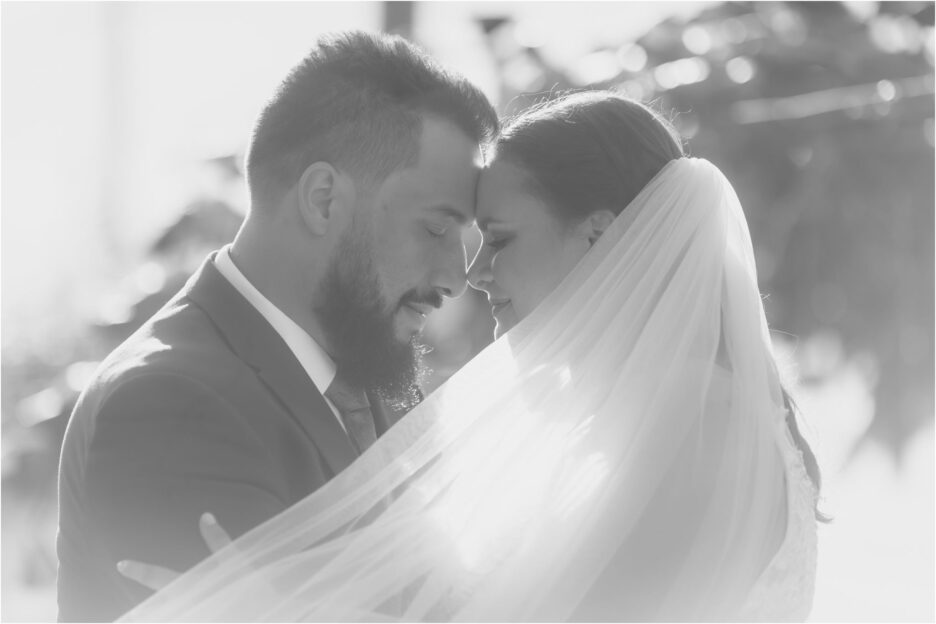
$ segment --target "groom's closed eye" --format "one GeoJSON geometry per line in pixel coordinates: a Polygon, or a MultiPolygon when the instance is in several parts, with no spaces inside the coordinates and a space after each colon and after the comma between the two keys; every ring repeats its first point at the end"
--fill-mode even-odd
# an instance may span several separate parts
{"type": "Polygon", "coordinates": [[[425,228],[432,236],[441,238],[445,236],[453,227],[457,228],[466,224],[470,221],[466,215],[450,206],[446,205],[440,205],[429,208],[430,216],[425,221],[425,228]]]}
{"type": "Polygon", "coordinates": [[[443,237],[447,232],[451,224],[452,223],[446,222],[429,222],[426,226],[427,231],[433,236],[439,237],[443,237]]]}

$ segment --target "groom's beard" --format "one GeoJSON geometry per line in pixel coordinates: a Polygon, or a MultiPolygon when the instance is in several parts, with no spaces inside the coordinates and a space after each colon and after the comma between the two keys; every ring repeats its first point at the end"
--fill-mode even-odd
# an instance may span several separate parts
{"type": "MultiPolygon", "coordinates": [[[[395,306],[388,305],[381,291],[378,274],[362,233],[355,233],[353,226],[345,236],[330,264],[322,283],[323,304],[316,312],[343,375],[350,381],[376,393],[387,406],[394,410],[409,411],[420,399],[419,383],[425,379],[427,372],[421,358],[428,350],[415,335],[405,342],[396,336],[395,317],[402,304],[409,301],[427,301],[414,292],[407,292],[395,306]]],[[[428,301],[438,307],[441,302],[428,301]]]]}

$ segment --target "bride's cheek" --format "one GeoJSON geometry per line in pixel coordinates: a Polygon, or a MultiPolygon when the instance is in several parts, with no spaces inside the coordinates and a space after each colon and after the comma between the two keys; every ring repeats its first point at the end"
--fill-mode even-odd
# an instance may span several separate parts
{"type": "Polygon", "coordinates": [[[501,259],[501,251],[495,251],[492,256],[490,262],[490,270],[495,282],[498,282],[498,277],[504,265],[503,261],[501,259]]]}
{"type": "Polygon", "coordinates": [[[501,250],[498,256],[498,266],[495,273],[496,279],[500,278],[500,285],[503,287],[508,287],[518,281],[523,279],[522,268],[518,265],[516,256],[507,250],[501,250]]]}

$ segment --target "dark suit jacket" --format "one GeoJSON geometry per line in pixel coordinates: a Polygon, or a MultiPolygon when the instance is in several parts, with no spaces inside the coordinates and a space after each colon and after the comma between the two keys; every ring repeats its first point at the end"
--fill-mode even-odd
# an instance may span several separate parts
{"type": "MultiPolygon", "coordinates": [[[[170,302],[106,359],[76,405],[65,436],[59,473],[58,598],[60,621],[114,620],[152,593],[120,575],[114,566],[121,559],[136,559],[184,571],[209,554],[198,533],[198,520],[203,511],[213,512],[223,527],[236,537],[282,511],[321,486],[357,458],[356,451],[324,399],[280,336],[216,269],[211,257],[170,302]]],[[[387,414],[376,404],[374,412],[379,435],[389,426],[387,414]]]]}

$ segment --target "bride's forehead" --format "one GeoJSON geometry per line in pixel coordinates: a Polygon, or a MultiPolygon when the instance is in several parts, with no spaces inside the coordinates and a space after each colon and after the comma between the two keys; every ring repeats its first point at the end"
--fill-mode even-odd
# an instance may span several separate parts
{"type": "Polygon", "coordinates": [[[482,171],[479,180],[477,198],[479,211],[497,209],[497,205],[509,200],[515,201],[518,197],[529,193],[526,174],[520,169],[508,163],[500,164],[495,163],[492,167],[488,167],[482,171]]]}
{"type": "Polygon", "coordinates": [[[496,159],[481,171],[480,179],[480,183],[485,186],[492,187],[507,187],[519,184],[528,177],[528,173],[520,166],[508,161],[496,159]]]}
{"type": "Polygon", "coordinates": [[[508,217],[512,220],[538,217],[543,213],[549,212],[541,196],[533,191],[533,182],[528,173],[520,167],[508,162],[500,163],[496,162],[482,171],[479,181],[476,210],[476,219],[479,224],[492,220],[508,217]]]}

